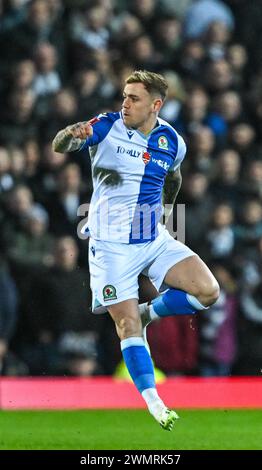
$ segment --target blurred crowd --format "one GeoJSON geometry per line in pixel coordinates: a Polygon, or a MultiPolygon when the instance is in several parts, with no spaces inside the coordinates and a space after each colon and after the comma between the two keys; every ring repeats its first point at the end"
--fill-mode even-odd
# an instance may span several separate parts
{"type": "Polygon", "coordinates": [[[89,156],[86,152],[55,154],[50,144],[56,133],[68,124],[89,119],[100,112],[121,110],[123,80],[135,69],[146,69],[162,73],[169,83],[169,95],[161,111],[161,117],[169,122],[183,135],[188,147],[187,157],[182,166],[183,184],[177,202],[186,206],[186,243],[204,259],[215,274],[221,286],[221,296],[215,305],[197,317],[170,317],[150,325],[148,336],[155,364],[167,375],[221,376],[234,374],[261,375],[262,353],[262,28],[261,0],[223,0],[0,0],[0,98],[0,375],[87,375],[113,374],[121,356],[117,337],[109,315],[95,316],[89,313],[91,301],[87,263],[87,242],[76,235],[80,219],[76,212],[80,205],[89,202],[92,190],[89,156]]]}

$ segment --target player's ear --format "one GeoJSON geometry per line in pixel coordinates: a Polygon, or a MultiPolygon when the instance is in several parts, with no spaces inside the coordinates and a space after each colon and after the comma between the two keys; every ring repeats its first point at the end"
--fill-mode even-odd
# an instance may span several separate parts
{"type": "Polygon", "coordinates": [[[159,98],[158,98],[154,100],[153,107],[154,112],[159,112],[163,104],[163,100],[159,98]]]}

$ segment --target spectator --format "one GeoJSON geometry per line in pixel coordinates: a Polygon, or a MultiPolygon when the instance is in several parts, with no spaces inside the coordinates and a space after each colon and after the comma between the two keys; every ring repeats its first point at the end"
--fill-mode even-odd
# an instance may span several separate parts
{"type": "Polygon", "coordinates": [[[13,267],[20,268],[22,272],[23,277],[29,269],[33,269],[37,270],[46,265],[50,265],[52,261],[51,252],[52,254],[52,238],[48,232],[48,215],[44,208],[38,204],[34,204],[25,215],[23,222],[23,231],[12,234],[14,235],[9,240],[7,252],[8,257],[13,267]],[[30,252],[30,258],[28,255],[30,252]]]}
{"type": "Polygon", "coordinates": [[[18,295],[16,286],[6,267],[4,262],[0,259],[0,375],[19,375],[19,361],[17,361],[10,349],[10,341],[13,337],[17,320],[18,310],[18,295]]]}
{"type": "Polygon", "coordinates": [[[11,174],[11,164],[10,157],[6,148],[4,147],[0,147],[0,200],[4,199],[3,198],[3,195],[11,189],[14,185],[14,180],[11,174]]]}
{"type": "Polygon", "coordinates": [[[242,45],[237,43],[236,44],[232,44],[228,46],[226,53],[226,57],[233,70],[234,80],[238,90],[243,90],[246,82],[246,67],[248,63],[248,56],[246,48],[242,45]]]}
{"type": "Polygon", "coordinates": [[[77,119],[78,105],[76,95],[74,91],[70,89],[61,88],[57,93],[53,95],[51,102],[51,108],[55,112],[49,111],[44,118],[41,127],[41,131],[40,140],[43,142],[51,141],[54,133],[57,128],[61,126],[65,127],[77,119]]]}
{"type": "Polygon", "coordinates": [[[46,43],[41,43],[36,49],[34,54],[35,62],[37,67],[37,71],[34,82],[33,87],[34,91],[37,96],[43,96],[53,94],[57,92],[61,87],[61,81],[58,73],[56,69],[57,63],[57,53],[55,47],[50,44],[46,43]]]}
{"type": "Polygon", "coordinates": [[[25,182],[25,168],[26,164],[25,157],[23,150],[17,147],[11,147],[9,150],[10,161],[11,165],[11,174],[15,182],[15,184],[21,184],[25,182]]]}
{"type": "Polygon", "coordinates": [[[188,136],[189,133],[197,131],[200,125],[205,125],[211,128],[215,135],[218,137],[224,134],[226,130],[224,120],[219,115],[209,111],[208,107],[209,105],[209,98],[204,89],[200,86],[194,86],[187,92],[185,100],[177,119],[174,121],[175,128],[185,136],[188,136]]]}
{"type": "Polygon", "coordinates": [[[250,199],[246,201],[240,214],[240,223],[235,227],[235,231],[236,243],[239,250],[245,249],[246,254],[251,250],[252,250],[257,243],[258,239],[262,236],[262,205],[260,200],[256,199],[250,199]]]}
{"type": "MultiPolygon", "coordinates": [[[[56,190],[57,180],[57,175],[61,170],[66,163],[68,159],[67,154],[58,154],[53,151],[51,142],[47,142],[42,145],[42,150],[41,161],[37,167],[35,172],[30,178],[30,186],[34,195],[36,200],[42,204],[46,204],[51,192],[56,190]]],[[[37,151],[37,150],[33,143],[34,148],[32,149],[28,148],[29,152],[37,151]]],[[[35,158],[35,155],[32,156],[35,158]]]]}
{"type": "Polygon", "coordinates": [[[262,329],[261,325],[262,317],[262,298],[261,294],[262,290],[262,286],[261,282],[254,288],[253,292],[247,291],[242,292],[240,303],[242,315],[239,322],[239,349],[238,358],[235,369],[235,373],[241,375],[261,375],[262,344],[261,340],[262,336],[262,329]]]}
{"type": "Polygon", "coordinates": [[[131,12],[138,18],[148,34],[150,34],[155,23],[157,17],[158,9],[158,3],[154,0],[127,0],[128,7],[131,12]]]}
{"type": "Polygon", "coordinates": [[[242,198],[241,193],[240,182],[240,178],[241,162],[239,153],[229,148],[222,151],[218,154],[216,159],[214,169],[213,180],[211,184],[211,192],[216,202],[220,203],[225,201],[231,204],[236,210],[240,206],[242,198]]]}
{"type": "Polygon", "coordinates": [[[234,26],[234,18],[230,10],[225,3],[219,0],[195,0],[192,4],[188,9],[185,18],[184,29],[184,33],[186,38],[194,38],[202,36],[205,32],[210,24],[215,21],[219,21],[227,26],[231,31],[234,26]]]}
{"type": "Polygon", "coordinates": [[[234,214],[230,205],[225,203],[216,206],[212,215],[210,228],[207,234],[206,238],[209,245],[210,255],[213,260],[218,260],[225,259],[233,254],[235,247],[235,239],[233,226],[234,218],[234,214]]]}
{"type": "Polygon", "coordinates": [[[144,32],[143,26],[139,19],[134,15],[126,11],[122,11],[119,15],[112,19],[111,25],[112,33],[112,40],[116,47],[122,48],[127,45],[129,41],[131,41],[136,37],[144,32]]]}
{"type": "Polygon", "coordinates": [[[160,117],[170,122],[173,122],[177,120],[179,112],[180,112],[182,103],[184,102],[186,95],[184,87],[182,81],[179,76],[172,71],[168,70],[163,74],[168,83],[169,89],[168,99],[165,102],[162,108],[161,107],[160,117]]]}
{"type": "Polygon", "coordinates": [[[31,89],[14,89],[9,95],[5,111],[0,118],[0,140],[4,145],[8,145],[11,143],[18,146],[23,145],[27,139],[37,137],[37,122],[35,114],[34,116],[35,106],[35,96],[31,89]]]}
{"type": "Polygon", "coordinates": [[[77,211],[80,204],[88,201],[90,196],[85,192],[82,191],[82,184],[80,171],[78,166],[74,163],[70,163],[60,171],[58,175],[58,190],[50,194],[49,200],[47,203],[48,211],[50,215],[50,230],[56,235],[64,235],[69,234],[74,237],[76,236],[76,228],[78,220],[77,217],[77,211]]]}
{"type": "Polygon", "coordinates": [[[69,373],[73,375],[92,375],[98,366],[97,360],[99,327],[99,322],[97,317],[89,315],[88,310],[90,303],[90,293],[88,287],[88,272],[84,269],[79,269],[77,265],[78,251],[75,241],[69,237],[62,237],[55,243],[54,258],[54,263],[52,267],[31,279],[31,291],[25,301],[24,309],[23,328],[20,332],[19,339],[19,350],[24,360],[28,365],[32,374],[60,374],[69,373]]]}
{"type": "Polygon", "coordinates": [[[255,130],[249,123],[241,122],[234,125],[231,129],[229,139],[230,137],[230,142],[233,147],[239,152],[241,156],[246,162],[251,159],[256,159],[257,149],[255,142],[256,138],[255,130]]]}
{"type": "Polygon", "coordinates": [[[228,126],[235,124],[243,116],[242,103],[240,96],[237,92],[230,90],[223,92],[216,97],[214,101],[214,108],[219,115],[224,119],[228,126]]]}
{"type": "Polygon", "coordinates": [[[213,96],[219,93],[221,93],[227,90],[234,85],[234,79],[233,70],[231,66],[228,61],[223,58],[219,58],[218,60],[208,62],[206,66],[204,78],[206,87],[210,94],[213,96]]]}
{"type": "Polygon", "coordinates": [[[232,369],[236,359],[237,353],[237,314],[238,304],[236,294],[237,285],[229,270],[221,264],[214,266],[215,274],[219,282],[221,290],[219,299],[210,309],[208,312],[204,312],[201,318],[200,329],[201,340],[200,343],[200,375],[204,377],[219,376],[227,376],[231,375],[232,369]]]}
{"type": "MultiPolygon", "coordinates": [[[[261,269],[262,125],[262,56],[258,39],[261,28],[261,1],[227,0],[183,0],[176,2],[169,0],[99,0],[95,2],[82,0],[5,0],[0,3],[0,46],[2,52],[0,70],[0,219],[0,249],[7,262],[5,270],[14,279],[18,296],[16,331],[12,333],[5,362],[5,373],[29,371],[23,362],[18,365],[20,352],[28,361],[31,373],[51,372],[84,375],[102,372],[111,374],[119,360],[119,350],[115,332],[108,316],[103,319],[103,328],[89,327],[58,332],[56,323],[45,317],[36,297],[44,298],[43,290],[51,277],[58,300],[53,302],[52,311],[61,312],[62,295],[57,286],[59,275],[69,292],[77,278],[78,268],[74,268],[67,279],[63,269],[58,268],[54,253],[50,254],[54,236],[72,236],[77,243],[78,263],[84,278],[86,271],[86,242],[77,239],[77,209],[79,204],[88,203],[91,191],[90,159],[83,150],[72,154],[56,154],[50,144],[57,130],[80,120],[87,120],[108,109],[119,111],[122,105],[122,84],[135,68],[149,68],[165,75],[169,84],[169,94],[160,114],[186,138],[188,150],[182,169],[184,181],[177,202],[185,205],[186,242],[207,261],[215,258],[223,295],[215,313],[211,310],[205,317],[215,333],[211,342],[213,372],[219,373],[221,339],[229,326],[226,319],[229,311],[235,308],[239,334],[237,338],[239,353],[236,367],[232,367],[233,354],[226,364],[232,373],[257,373],[261,350],[256,334],[259,330],[259,288],[262,277],[261,269]],[[256,346],[249,352],[245,328],[256,346]],[[241,301],[241,312],[238,301],[242,295],[249,295],[248,303],[241,301]],[[33,295],[37,313],[35,319],[32,293],[35,288],[33,295]],[[255,322],[252,316],[254,311],[258,312],[255,322]],[[85,341],[90,351],[82,349],[85,341]],[[30,249],[31,257],[25,256],[30,249]]],[[[175,344],[170,355],[162,344],[162,356],[154,342],[156,354],[167,373],[191,374],[200,370],[196,354],[206,343],[206,338],[192,330],[187,320],[177,323],[156,324],[156,336],[161,341],[161,331],[176,335],[177,353],[175,344]],[[186,350],[181,339],[182,334],[188,335],[191,346],[186,350]]],[[[90,299],[87,293],[84,309],[90,307],[90,299]]]]}
{"type": "Polygon", "coordinates": [[[166,374],[171,376],[174,375],[191,375],[196,373],[198,357],[198,331],[195,319],[188,316],[176,316],[162,319],[161,322],[153,322],[148,328],[148,339],[152,355],[156,366],[166,374]],[[165,346],[166,341],[170,341],[168,350],[165,346]]]}
{"type": "MultiPolygon", "coordinates": [[[[28,5],[26,12],[25,19],[14,27],[9,29],[2,36],[2,41],[8,44],[8,56],[4,53],[3,60],[5,61],[6,67],[9,63],[19,59],[32,58],[35,45],[36,44],[42,41],[50,40],[51,43],[59,42],[57,31],[53,31],[49,7],[49,6],[45,0],[32,0],[28,5]]],[[[5,48],[1,50],[5,51],[5,48]]]]}
{"type": "Polygon", "coordinates": [[[177,63],[178,68],[181,73],[181,75],[187,79],[193,80],[197,82],[201,83],[202,68],[205,58],[205,51],[204,46],[200,40],[194,39],[188,39],[184,42],[182,42],[177,63]]]}
{"type": "Polygon", "coordinates": [[[214,134],[210,128],[206,126],[199,125],[196,129],[189,133],[189,150],[188,155],[190,159],[190,164],[192,169],[203,173],[210,174],[213,163],[212,161],[214,154],[215,142],[215,138],[214,134]]]}
{"type": "Polygon", "coordinates": [[[9,242],[15,234],[23,230],[23,225],[25,218],[30,210],[33,206],[33,195],[29,188],[24,185],[19,185],[11,189],[13,190],[9,192],[4,208],[5,212],[5,216],[2,230],[1,235],[5,247],[8,246],[9,242]]]}
{"type": "Polygon", "coordinates": [[[154,30],[154,40],[156,49],[161,56],[161,63],[162,69],[164,66],[169,67],[172,65],[173,59],[180,46],[181,42],[181,32],[182,26],[180,20],[175,16],[171,16],[170,14],[165,16],[160,17],[156,22],[154,30]]]}
{"type": "Polygon", "coordinates": [[[33,84],[35,77],[36,71],[35,69],[35,65],[33,61],[28,59],[25,59],[15,64],[11,70],[11,76],[12,88],[18,90],[33,89],[33,84]]]}
{"type": "Polygon", "coordinates": [[[36,174],[38,169],[40,158],[40,154],[39,147],[37,141],[33,139],[30,139],[25,142],[23,147],[25,160],[25,167],[24,172],[25,178],[27,179],[29,186],[31,180],[36,174]]]}
{"type": "Polygon", "coordinates": [[[226,46],[230,39],[230,30],[225,23],[219,21],[215,21],[210,23],[206,31],[203,36],[203,41],[205,45],[206,55],[209,59],[213,60],[217,60],[225,57],[226,53],[226,46]]]}
{"type": "Polygon", "coordinates": [[[128,57],[133,66],[138,69],[140,68],[145,69],[156,70],[159,68],[161,61],[161,55],[156,50],[154,46],[153,42],[149,36],[145,34],[142,34],[133,40],[132,44],[128,44],[127,51],[128,57]]]}
{"type": "Polygon", "coordinates": [[[246,197],[250,197],[257,198],[261,200],[262,196],[262,161],[254,159],[254,160],[248,163],[246,170],[246,177],[241,186],[243,192],[246,197]]]}
{"type": "Polygon", "coordinates": [[[198,253],[203,259],[207,259],[207,251],[206,247],[203,243],[207,226],[213,207],[212,197],[208,190],[208,179],[204,174],[197,172],[191,172],[184,178],[184,182],[181,193],[178,197],[177,202],[185,204],[186,216],[186,242],[193,250],[198,249],[198,253]],[[196,219],[199,223],[195,223],[196,219]]]}
{"type": "Polygon", "coordinates": [[[91,49],[106,49],[108,44],[109,38],[109,33],[108,26],[109,18],[107,15],[107,11],[103,7],[98,5],[94,5],[86,9],[80,21],[79,17],[78,31],[75,27],[74,36],[76,41],[83,44],[86,48],[91,49]]]}
{"type": "Polygon", "coordinates": [[[90,69],[86,68],[77,72],[74,82],[77,93],[77,97],[79,105],[79,114],[80,120],[86,120],[90,119],[96,115],[99,111],[104,103],[101,96],[101,78],[99,74],[95,69],[90,69]]]}

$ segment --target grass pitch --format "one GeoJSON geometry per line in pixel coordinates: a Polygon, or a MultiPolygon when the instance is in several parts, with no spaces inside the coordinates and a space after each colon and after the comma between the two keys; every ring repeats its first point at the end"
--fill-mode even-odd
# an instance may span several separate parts
{"type": "Polygon", "coordinates": [[[249,449],[254,450],[262,448],[262,410],[178,410],[179,418],[172,432],[164,431],[145,410],[82,410],[78,411],[0,411],[0,450],[139,450],[232,450],[249,449]]]}

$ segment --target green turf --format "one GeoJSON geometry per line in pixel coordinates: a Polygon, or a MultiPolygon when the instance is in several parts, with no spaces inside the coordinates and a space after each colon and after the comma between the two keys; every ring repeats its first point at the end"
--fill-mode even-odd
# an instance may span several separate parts
{"type": "Polygon", "coordinates": [[[80,411],[0,411],[0,449],[44,450],[49,449],[102,450],[106,449],[139,450],[155,450],[170,449],[181,450],[188,449],[193,450],[198,449],[262,449],[262,410],[179,410],[180,418],[177,422],[173,431],[169,432],[163,430],[146,411],[108,410],[96,410],[88,411],[82,410],[80,411]]]}

